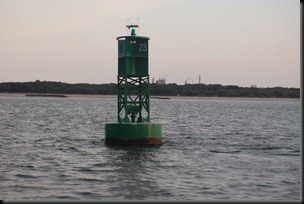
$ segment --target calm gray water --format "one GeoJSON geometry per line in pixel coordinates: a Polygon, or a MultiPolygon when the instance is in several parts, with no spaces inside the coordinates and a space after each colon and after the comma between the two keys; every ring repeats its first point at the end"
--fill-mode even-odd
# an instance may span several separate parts
{"type": "Polygon", "coordinates": [[[25,201],[38,200],[82,200],[105,201],[134,200],[157,201],[230,201],[234,200],[251,201],[298,201],[302,199],[300,191],[301,169],[300,146],[301,140],[301,113],[300,100],[255,100],[175,99],[169,100],[151,99],[151,121],[163,123],[163,145],[159,147],[113,147],[104,145],[104,123],[116,122],[116,99],[84,98],[0,97],[0,199],[25,201]]]}

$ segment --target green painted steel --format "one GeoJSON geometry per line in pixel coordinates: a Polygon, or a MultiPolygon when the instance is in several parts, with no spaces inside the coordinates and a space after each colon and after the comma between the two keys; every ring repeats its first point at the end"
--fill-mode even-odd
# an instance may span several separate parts
{"type": "Polygon", "coordinates": [[[149,76],[143,77],[124,77],[118,76],[118,94],[117,99],[118,103],[117,104],[118,108],[117,117],[117,122],[133,123],[150,122],[150,100],[149,93],[150,89],[149,82],[149,76]]]}
{"type": "Polygon", "coordinates": [[[150,123],[150,90],[148,62],[149,46],[148,42],[150,37],[136,36],[135,28],[139,27],[136,25],[127,25],[126,27],[131,30],[131,36],[121,36],[116,38],[118,41],[118,64],[117,87],[118,92],[117,97],[117,123],[110,123],[105,125],[105,130],[106,144],[142,144],[162,144],[162,128],[161,124],[150,123]]]}
{"type": "Polygon", "coordinates": [[[117,107],[118,105],[117,122],[120,123],[122,122],[127,123],[135,123],[150,122],[150,89],[148,69],[148,45],[149,37],[137,36],[136,37],[135,30],[132,29],[131,36],[123,36],[117,37],[118,43],[118,72],[117,81],[118,86],[117,107]]]}
{"type": "Polygon", "coordinates": [[[105,127],[106,139],[111,139],[115,138],[116,139],[131,139],[150,138],[161,138],[162,136],[162,124],[150,123],[131,124],[125,123],[109,123],[105,125],[105,127]]]}
{"type": "Polygon", "coordinates": [[[147,76],[148,74],[148,55],[149,43],[148,45],[149,38],[133,36],[125,37],[124,35],[123,37],[119,37],[117,38],[118,42],[118,76],[136,76],[134,77],[143,76],[147,76]]]}

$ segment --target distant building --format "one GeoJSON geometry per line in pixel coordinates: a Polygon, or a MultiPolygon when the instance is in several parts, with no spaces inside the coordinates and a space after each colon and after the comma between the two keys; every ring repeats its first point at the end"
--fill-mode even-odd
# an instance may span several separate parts
{"type": "Polygon", "coordinates": [[[166,84],[166,82],[165,78],[158,78],[160,79],[156,80],[156,84],[166,84]]]}
{"type": "Polygon", "coordinates": [[[257,88],[257,86],[255,85],[251,85],[251,88],[257,88]]]}

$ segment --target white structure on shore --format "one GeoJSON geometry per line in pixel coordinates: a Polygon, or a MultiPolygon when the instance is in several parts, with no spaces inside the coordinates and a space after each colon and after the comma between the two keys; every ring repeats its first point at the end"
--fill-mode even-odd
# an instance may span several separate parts
{"type": "Polygon", "coordinates": [[[160,79],[156,80],[156,84],[166,84],[166,79],[164,78],[168,75],[163,76],[165,77],[159,78],[160,79]]]}

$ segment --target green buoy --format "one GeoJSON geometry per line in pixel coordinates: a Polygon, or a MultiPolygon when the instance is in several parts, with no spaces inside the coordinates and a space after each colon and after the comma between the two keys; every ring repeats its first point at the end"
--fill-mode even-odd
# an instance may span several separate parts
{"type": "Polygon", "coordinates": [[[117,123],[111,123],[105,124],[105,144],[110,145],[162,145],[162,125],[160,124],[150,122],[150,88],[148,68],[148,45],[149,37],[140,36],[136,36],[136,29],[140,26],[136,25],[127,25],[126,27],[131,30],[130,36],[123,36],[117,37],[118,43],[118,65],[117,88],[118,91],[117,96],[117,123]]]}

